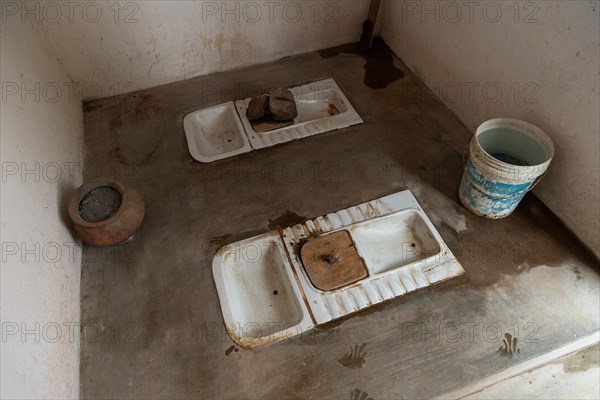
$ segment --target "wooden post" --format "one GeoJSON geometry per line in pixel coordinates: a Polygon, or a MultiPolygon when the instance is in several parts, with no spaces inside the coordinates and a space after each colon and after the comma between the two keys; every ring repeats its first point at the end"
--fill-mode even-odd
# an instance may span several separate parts
{"type": "Polygon", "coordinates": [[[360,47],[363,52],[369,51],[371,49],[373,40],[373,35],[381,2],[381,0],[371,0],[369,12],[367,20],[364,21],[363,26],[363,30],[360,42],[360,47]]]}

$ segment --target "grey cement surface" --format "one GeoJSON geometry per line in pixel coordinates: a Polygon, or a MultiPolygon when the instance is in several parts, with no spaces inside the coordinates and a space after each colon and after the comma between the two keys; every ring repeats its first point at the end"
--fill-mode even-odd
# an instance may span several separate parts
{"type": "Polygon", "coordinates": [[[583,350],[558,358],[547,364],[533,369],[521,374],[505,380],[465,397],[464,400],[513,399],[542,399],[546,400],[553,399],[561,400],[568,399],[576,399],[580,400],[587,399],[594,400],[600,398],[600,345],[597,344],[583,350]]]}
{"type": "Polygon", "coordinates": [[[82,315],[81,398],[193,399],[200,398],[237,399],[355,399],[367,394],[374,399],[428,398],[454,389],[569,342],[599,329],[599,267],[531,194],[511,217],[497,222],[476,217],[461,207],[456,193],[462,172],[463,151],[471,135],[453,114],[435,100],[397,58],[393,63],[407,74],[384,89],[371,89],[363,83],[365,60],[356,54],[339,54],[329,58],[314,53],[85,104],[85,133],[88,180],[100,173],[115,178],[140,190],[146,202],[146,220],[130,242],[107,249],[85,248],[82,281],[82,315]],[[224,330],[211,268],[212,257],[220,246],[267,231],[270,222],[290,211],[304,217],[314,217],[405,189],[411,189],[466,271],[465,277],[401,298],[292,339],[249,351],[236,347],[224,330]],[[278,83],[292,86],[333,76],[366,123],[210,164],[194,162],[188,151],[182,124],[184,114],[204,107],[260,93],[278,83]],[[503,342],[507,334],[518,338],[516,349],[507,349],[503,342]],[[350,351],[364,343],[364,349],[357,354],[350,351]]]}

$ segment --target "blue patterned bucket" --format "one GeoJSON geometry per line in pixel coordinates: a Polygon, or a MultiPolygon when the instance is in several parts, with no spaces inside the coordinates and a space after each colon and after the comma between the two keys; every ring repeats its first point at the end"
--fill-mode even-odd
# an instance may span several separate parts
{"type": "Polygon", "coordinates": [[[531,124],[520,120],[501,118],[487,121],[480,126],[469,145],[470,153],[459,189],[459,197],[463,205],[475,214],[492,219],[499,219],[511,214],[528,191],[532,189],[546,172],[554,154],[554,146],[552,141],[542,130],[531,124]]]}

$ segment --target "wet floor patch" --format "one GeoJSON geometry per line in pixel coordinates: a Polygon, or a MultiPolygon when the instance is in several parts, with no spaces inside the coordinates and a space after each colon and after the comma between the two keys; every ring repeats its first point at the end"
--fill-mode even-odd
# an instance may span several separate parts
{"type": "Polygon", "coordinates": [[[286,209],[285,213],[278,217],[269,221],[268,227],[270,230],[274,230],[278,228],[285,228],[289,227],[305,222],[307,218],[299,215],[286,209]]]}
{"type": "Polygon", "coordinates": [[[403,78],[405,74],[402,70],[394,66],[394,56],[392,51],[383,40],[382,38],[378,37],[373,39],[373,46],[371,50],[367,52],[362,51],[359,43],[351,44],[319,51],[319,53],[324,59],[332,58],[341,54],[357,54],[366,60],[364,82],[370,89],[384,89],[390,84],[403,78]]]}

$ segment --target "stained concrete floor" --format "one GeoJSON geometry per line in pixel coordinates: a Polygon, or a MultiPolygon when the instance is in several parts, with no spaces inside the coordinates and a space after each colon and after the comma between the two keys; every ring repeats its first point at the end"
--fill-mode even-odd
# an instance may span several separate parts
{"type": "Polygon", "coordinates": [[[595,400],[600,399],[600,345],[598,344],[581,351],[558,358],[547,364],[506,380],[500,382],[481,391],[465,397],[466,400],[517,399],[567,400],[565,399],[582,400],[586,399],[595,400]]]}
{"type": "Polygon", "coordinates": [[[598,266],[532,194],[511,217],[496,222],[474,216],[460,206],[456,193],[462,171],[463,150],[471,135],[455,116],[432,96],[398,59],[384,56],[382,61],[366,60],[346,48],[305,55],[92,102],[84,105],[87,177],[91,180],[99,174],[111,176],[140,190],[146,202],[146,217],[132,241],[119,246],[101,249],[85,248],[82,281],[82,317],[81,398],[242,399],[370,398],[377,399],[428,398],[462,386],[600,329],[598,266]],[[377,307],[290,340],[249,351],[236,347],[224,330],[211,270],[212,257],[220,246],[267,231],[282,214],[314,217],[405,189],[411,189],[467,272],[465,277],[377,307]],[[252,95],[279,84],[292,86],[333,76],[366,123],[210,164],[196,163],[188,152],[182,124],[184,114],[204,107],[252,95]],[[505,346],[506,333],[519,339],[514,349],[505,346]],[[392,68],[392,64],[405,72],[403,77],[392,68]],[[373,76],[385,78],[373,85],[373,76]]]}

